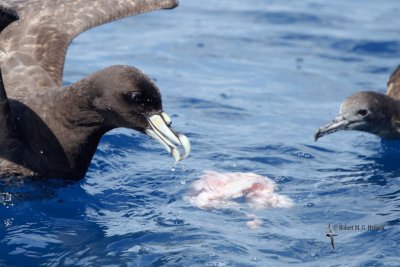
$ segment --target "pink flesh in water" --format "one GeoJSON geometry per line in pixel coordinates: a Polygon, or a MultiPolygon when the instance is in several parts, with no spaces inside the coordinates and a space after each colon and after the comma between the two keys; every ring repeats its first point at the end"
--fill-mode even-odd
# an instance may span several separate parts
{"type": "MultiPolygon", "coordinates": [[[[241,205],[236,200],[243,197],[250,207],[254,209],[279,208],[289,208],[293,206],[293,201],[288,197],[275,193],[276,184],[268,178],[252,173],[243,173],[239,172],[221,173],[213,171],[206,171],[200,178],[192,184],[190,193],[187,197],[191,204],[202,209],[217,209],[231,207],[241,205]]],[[[250,228],[255,229],[261,225],[261,220],[252,215],[253,220],[246,223],[250,228]]]]}
{"type": "Polygon", "coordinates": [[[293,206],[293,203],[291,199],[285,196],[280,195],[274,192],[276,185],[273,181],[268,178],[252,173],[230,172],[232,173],[221,173],[213,171],[208,171],[192,184],[188,198],[192,205],[202,208],[222,208],[239,204],[234,200],[241,197],[244,197],[247,203],[254,209],[276,208],[289,208],[293,206]]]}

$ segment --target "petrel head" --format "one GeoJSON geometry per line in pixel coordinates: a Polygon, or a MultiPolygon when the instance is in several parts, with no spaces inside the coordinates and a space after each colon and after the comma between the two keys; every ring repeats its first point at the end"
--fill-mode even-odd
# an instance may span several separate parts
{"type": "Polygon", "coordinates": [[[398,105],[397,101],[386,95],[375,92],[360,92],[350,96],[342,102],[338,115],[332,122],[319,128],[314,135],[316,141],[323,136],[342,130],[357,130],[375,134],[383,138],[389,139],[400,138],[400,117],[398,117],[398,105]]]}
{"type": "Polygon", "coordinates": [[[119,127],[131,128],[146,134],[160,142],[175,159],[177,162],[187,157],[190,151],[191,147],[189,140],[186,136],[174,130],[171,126],[172,122],[170,117],[163,110],[161,96],[159,89],[151,79],[136,68],[128,66],[113,66],[93,74],[89,79],[92,85],[91,97],[91,103],[103,119],[103,123],[107,129],[111,129],[119,127]],[[183,152],[179,151],[176,145],[182,146],[183,152]]]}

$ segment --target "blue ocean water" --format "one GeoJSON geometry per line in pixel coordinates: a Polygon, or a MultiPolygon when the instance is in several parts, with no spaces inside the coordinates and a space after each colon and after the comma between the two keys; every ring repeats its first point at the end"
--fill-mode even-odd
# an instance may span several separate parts
{"type": "Polygon", "coordinates": [[[65,69],[65,83],[72,83],[93,72],[110,65],[125,64],[136,66],[156,80],[162,92],[165,111],[172,116],[174,127],[188,135],[192,142],[193,152],[175,171],[171,171],[172,160],[155,140],[126,129],[117,129],[104,136],[85,178],[79,182],[69,183],[55,180],[47,182],[27,181],[0,185],[0,265],[9,266],[322,266],[399,266],[400,220],[400,142],[382,140],[366,133],[344,132],[327,136],[315,143],[312,138],[315,130],[332,119],[338,111],[340,102],[350,94],[363,90],[385,91],[387,78],[400,61],[400,7],[397,1],[248,0],[191,1],[183,0],[175,10],[159,11],[125,19],[98,27],[79,36],[70,46],[65,69]],[[202,210],[192,206],[183,199],[191,184],[205,170],[254,172],[269,177],[278,183],[279,193],[294,199],[295,207],[288,209],[269,209],[255,212],[264,222],[258,230],[246,228],[248,208],[244,204],[241,209],[202,210]],[[329,223],[335,228],[337,249],[333,250],[326,235],[329,223]],[[382,226],[383,230],[362,230],[370,225],[382,226]]]}

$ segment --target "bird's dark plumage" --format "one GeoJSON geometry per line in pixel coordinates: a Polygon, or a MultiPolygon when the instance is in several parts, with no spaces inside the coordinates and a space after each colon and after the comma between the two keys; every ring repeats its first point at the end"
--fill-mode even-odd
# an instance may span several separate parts
{"type": "Polygon", "coordinates": [[[162,143],[177,161],[186,157],[190,150],[190,143],[185,136],[174,131],[170,126],[170,118],[163,111],[160,91],[150,78],[134,67],[124,66],[113,66],[97,72],[69,86],[62,87],[62,76],[66,50],[73,38],[83,31],[96,26],[119,18],[162,8],[174,8],[178,3],[174,0],[96,0],[46,0],[38,1],[14,0],[7,3],[0,1],[0,58],[2,77],[0,85],[0,176],[39,176],[44,178],[53,177],[71,179],[78,179],[84,176],[102,135],[112,129],[119,127],[130,128],[148,134],[162,143]],[[184,154],[180,154],[174,143],[184,147],[184,154]]]}
{"type": "Polygon", "coordinates": [[[0,32],[1,32],[11,23],[19,19],[19,18],[16,11],[12,8],[13,7],[6,2],[2,1],[0,1],[0,32]]]}
{"type": "Polygon", "coordinates": [[[315,140],[316,140],[325,135],[341,130],[355,130],[367,132],[374,134],[386,139],[400,139],[400,66],[393,72],[388,82],[387,95],[376,92],[360,92],[350,96],[342,102],[338,116],[333,121],[333,122],[319,128],[315,134],[315,140]]]}

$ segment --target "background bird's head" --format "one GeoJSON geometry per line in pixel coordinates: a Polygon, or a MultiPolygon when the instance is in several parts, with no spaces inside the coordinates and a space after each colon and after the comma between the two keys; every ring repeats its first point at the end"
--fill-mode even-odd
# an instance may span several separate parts
{"type": "Polygon", "coordinates": [[[384,138],[391,139],[400,137],[400,119],[398,111],[399,105],[397,101],[386,95],[375,92],[360,92],[350,96],[342,102],[338,115],[332,122],[319,128],[315,134],[315,140],[318,140],[322,136],[336,132],[340,130],[357,130],[372,133],[384,138]]]}

